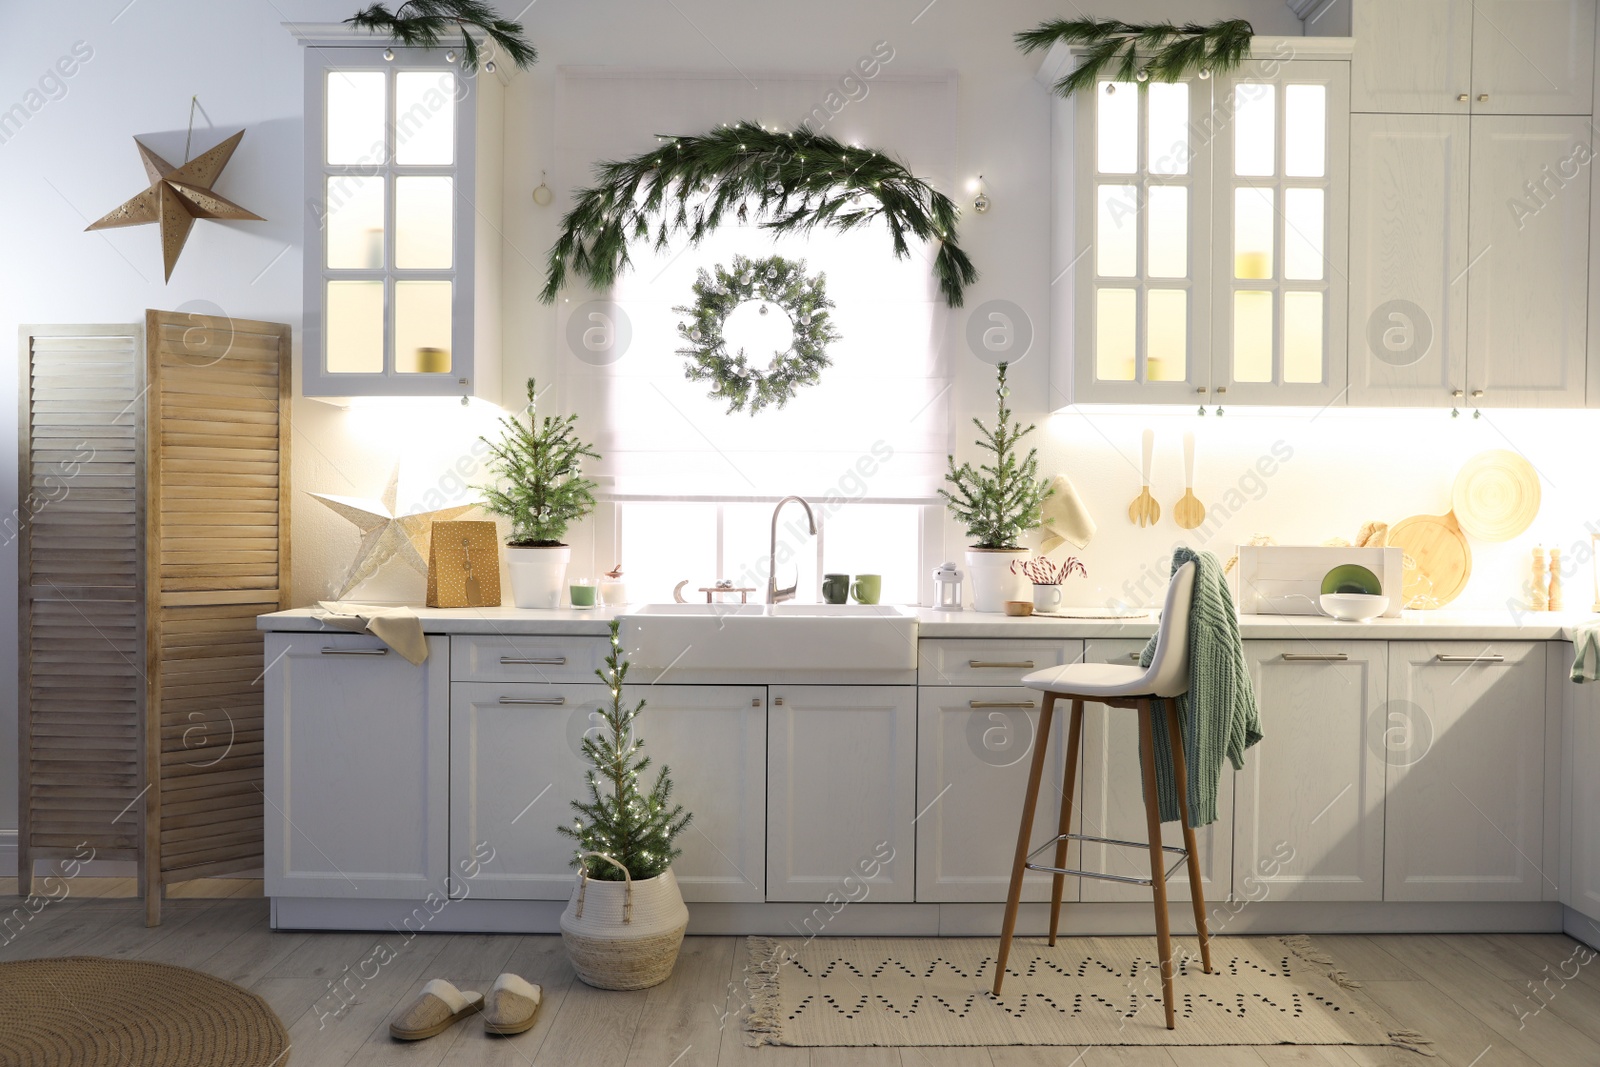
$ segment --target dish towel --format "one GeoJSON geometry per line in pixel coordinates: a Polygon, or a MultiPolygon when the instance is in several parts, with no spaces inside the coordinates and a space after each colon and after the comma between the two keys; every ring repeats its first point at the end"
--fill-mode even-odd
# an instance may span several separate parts
{"type": "Polygon", "coordinates": [[[1572,681],[1578,683],[1600,680],[1600,618],[1572,627],[1571,636],[1574,646],[1575,656],[1570,675],[1572,681]]]}
{"type": "Polygon", "coordinates": [[[311,615],[328,626],[347,631],[373,634],[415,666],[425,662],[428,653],[427,644],[419,619],[408,607],[366,605],[334,601],[321,601],[311,615]]]}
{"type": "MultiPolygon", "coordinates": [[[[1237,770],[1242,769],[1245,750],[1262,739],[1258,709],[1238,627],[1238,618],[1222,566],[1213,554],[1179,546],[1173,553],[1172,571],[1191,561],[1198,565],[1192,595],[1189,638],[1190,675],[1188,692],[1175,700],[1188,778],[1188,810],[1192,827],[1204,826],[1215,821],[1219,781],[1225,756],[1237,770]]],[[[1165,716],[1174,712],[1167,701],[1153,700],[1154,742],[1159,807],[1163,822],[1180,818],[1165,716]]],[[[1141,666],[1150,666],[1158,638],[1153,636],[1141,654],[1141,666]]]]}
{"type": "Polygon", "coordinates": [[[1041,516],[1044,532],[1040,553],[1047,554],[1064,543],[1070,542],[1080,549],[1086,547],[1096,531],[1096,525],[1072,483],[1063,475],[1058,475],[1052,481],[1049,494],[1041,508],[1041,516]]]}

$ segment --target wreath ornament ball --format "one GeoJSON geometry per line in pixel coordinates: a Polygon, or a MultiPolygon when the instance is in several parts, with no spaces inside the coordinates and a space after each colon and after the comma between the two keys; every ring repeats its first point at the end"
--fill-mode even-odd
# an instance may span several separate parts
{"type": "Polygon", "coordinates": [[[714,382],[710,397],[729,401],[728,413],[746,409],[753,415],[770,405],[782,408],[799,388],[818,383],[822,370],[831,365],[825,349],[840,337],[827,311],[835,305],[826,295],[825,274],[806,275],[804,261],[775,256],[754,260],[736,254],[730,270],[717,263],[710,271],[701,268],[693,288],[696,300],[691,304],[673,309],[688,318],[677,327],[686,344],[677,352],[690,360],[684,372],[689,380],[714,382]],[[757,354],[754,360],[742,347],[730,353],[724,331],[727,319],[737,307],[751,301],[761,301],[763,315],[770,304],[788,316],[793,342],[764,363],[757,354]]]}

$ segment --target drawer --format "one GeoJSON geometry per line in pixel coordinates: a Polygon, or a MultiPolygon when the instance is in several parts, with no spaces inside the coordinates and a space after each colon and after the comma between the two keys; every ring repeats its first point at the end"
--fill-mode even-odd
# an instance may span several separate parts
{"type": "Polygon", "coordinates": [[[1031,672],[1082,660],[1083,642],[1079,640],[1023,639],[924,639],[919,642],[918,685],[958,685],[1019,686],[1024,676],[1031,672]]]}
{"type": "Polygon", "coordinates": [[[591,682],[599,684],[593,672],[602,668],[609,649],[609,640],[601,637],[512,635],[508,636],[456,636],[451,639],[451,680],[486,682],[591,682]]]}

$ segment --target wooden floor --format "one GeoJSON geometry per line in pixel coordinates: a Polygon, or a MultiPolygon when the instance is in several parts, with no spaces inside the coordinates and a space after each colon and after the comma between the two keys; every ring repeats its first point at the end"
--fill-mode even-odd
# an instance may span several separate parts
{"type": "MultiPolygon", "coordinates": [[[[1396,1018],[1434,1039],[1435,1061],[1397,1049],[1296,1046],[1200,1048],[1030,1047],[899,1049],[745,1047],[734,1010],[743,961],[739,938],[688,938],[670,982],[646,991],[622,993],[594,990],[576,981],[555,936],[422,935],[407,943],[400,935],[273,933],[267,927],[267,906],[258,881],[216,879],[173,888],[161,928],[146,929],[131,881],[78,878],[67,899],[47,905],[20,929],[6,928],[0,961],[79,954],[157,960],[207,971],[251,988],[270,1002],[290,1031],[293,1063],[302,1067],[397,1064],[428,1067],[752,1067],[1371,1067],[1592,1067],[1600,1064],[1600,965],[1583,966],[1572,980],[1561,980],[1591,955],[1565,936],[1319,936],[1316,940],[1396,1018]],[[514,1038],[490,1038],[471,1020],[429,1041],[402,1045],[387,1037],[387,1019],[430,977],[444,977],[464,988],[483,990],[503,970],[543,985],[546,999],[535,1029],[514,1038]],[[346,1006],[328,989],[334,980],[353,991],[346,1006]],[[372,951],[380,939],[395,949],[392,960],[372,951]]],[[[0,904],[15,900],[15,881],[0,879],[0,904]]]]}

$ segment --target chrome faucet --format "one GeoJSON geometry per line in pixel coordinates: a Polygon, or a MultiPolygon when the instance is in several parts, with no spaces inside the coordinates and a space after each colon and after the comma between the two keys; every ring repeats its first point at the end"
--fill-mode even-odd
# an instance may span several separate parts
{"type": "Polygon", "coordinates": [[[814,516],[810,507],[801,497],[792,495],[780,500],[775,507],[772,518],[769,548],[769,580],[767,589],[766,604],[774,604],[793,599],[796,594],[798,582],[798,574],[796,584],[785,589],[778,589],[776,581],[776,531],[779,514],[784,505],[792,501],[801,505],[807,516],[810,534],[814,536],[817,532],[814,516]]]}

